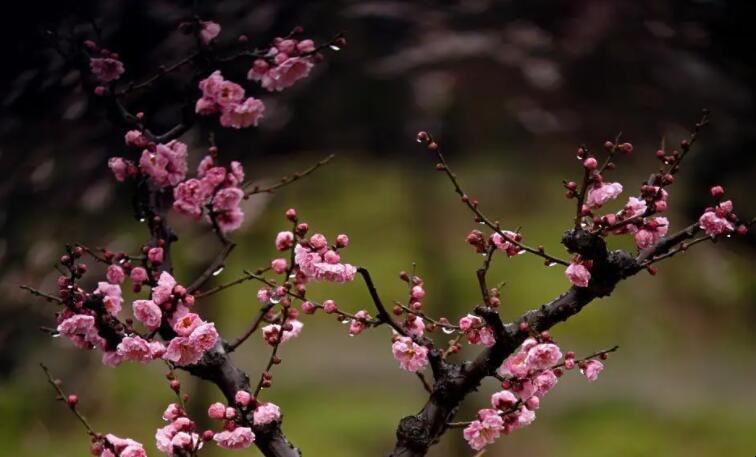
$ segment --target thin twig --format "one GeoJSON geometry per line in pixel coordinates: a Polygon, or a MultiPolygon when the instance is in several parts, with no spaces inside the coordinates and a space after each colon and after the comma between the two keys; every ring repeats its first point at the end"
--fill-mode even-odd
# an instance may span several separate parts
{"type": "MultiPolygon", "coordinates": [[[[436,146],[435,153],[441,165],[442,169],[450,180],[456,192],[465,204],[475,215],[477,220],[483,223],[501,236],[507,241],[530,253],[543,258],[551,262],[567,266],[570,264],[565,261],[547,254],[543,251],[533,248],[514,239],[502,231],[498,223],[494,223],[480,211],[477,203],[470,199],[461,187],[456,176],[450,168],[439,148],[436,146]]],[[[435,144],[429,134],[427,144],[435,144]]]]}
{"type": "MultiPolygon", "coordinates": [[[[295,172],[290,176],[284,176],[277,184],[266,187],[254,186],[251,191],[246,192],[244,198],[248,198],[252,195],[263,193],[271,193],[306,176],[310,174],[319,168],[325,165],[336,156],[335,154],[331,154],[301,172],[295,172]]],[[[251,183],[241,186],[244,188],[250,187],[251,183]]]]}
{"type": "Polygon", "coordinates": [[[77,409],[76,405],[67,401],[68,397],[53,377],[50,372],[47,366],[41,363],[40,366],[44,372],[50,385],[55,389],[59,396],[61,401],[65,402],[69,409],[84,427],[89,435],[94,438],[99,438],[100,436],[90,425],[77,409]]]}

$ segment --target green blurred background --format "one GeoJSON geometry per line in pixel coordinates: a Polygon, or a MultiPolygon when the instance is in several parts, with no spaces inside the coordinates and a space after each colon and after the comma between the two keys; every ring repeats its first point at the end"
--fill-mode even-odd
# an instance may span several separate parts
{"type": "MultiPolygon", "coordinates": [[[[313,175],[270,196],[256,196],[245,203],[246,223],[233,237],[239,245],[216,284],[270,262],[276,232],[289,228],[282,212],[293,206],[313,229],[330,237],[347,232],[352,242],[342,258],[369,268],[385,302],[405,299],[406,289],[397,272],[413,268],[426,280],[428,312],[454,318],[469,311],[479,300],[475,272],[482,260],[463,241],[475,224],[427,153],[413,141],[420,128],[435,132],[468,193],[480,200],[483,210],[509,228],[520,227],[527,243],[562,253],[559,238],[568,225],[574,205],[564,199],[561,179],[574,179],[581,173],[573,152],[581,142],[596,147],[621,130],[637,152],[620,162],[616,175],[631,196],[655,165],[653,154],[663,136],[674,145],[704,105],[714,110],[713,120],[670,193],[672,229],[689,224],[708,203],[708,185],[723,183],[739,214],[754,215],[754,125],[751,7],[748,2],[626,1],[527,2],[263,2],[224,1],[201,6],[203,16],[223,23],[225,41],[244,31],[261,44],[299,24],[321,40],[343,29],[351,44],[293,90],[266,100],[269,111],[259,130],[217,133],[222,156],[242,160],[249,176],[267,183],[335,152],[336,159],[313,175]]],[[[52,266],[67,241],[134,251],[145,239],[145,228],[130,217],[128,185],[116,184],[105,168],[108,156],[123,153],[121,131],[112,127],[80,91],[77,77],[46,49],[43,30],[54,27],[85,35],[76,18],[98,16],[109,46],[123,54],[130,80],[184,54],[189,45],[172,31],[189,10],[180,2],[29,2],[14,7],[3,41],[14,70],[4,75],[1,165],[8,175],[0,187],[0,456],[86,456],[87,436],[47,386],[38,364],[44,361],[81,399],[81,408],[97,429],[138,439],[156,456],[152,440],[164,407],[173,400],[161,365],[102,367],[98,355],[85,353],[35,330],[54,323],[54,307],[23,294],[19,283],[53,291],[56,274],[52,266]]],[[[596,384],[570,372],[544,400],[535,424],[499,441],[486,455],[575,456],[750,456],[756,452],[756,375],[754,237],[703,245],[661,264],[656,278],[642,273],[552,332],[563,348],[582,354],[620,344],[596,384]]],[[[388,331],[380,328],[350,339],[345,326],[321,314],[304,317],[304,334],[283,347],[283,363],[274,370],[274,387],[263,395],[283,408],[285,433],[309,456],[383,455],[392,448],[399,418],[419,411],[427,396],[415,377],[400,370],[391,356],[388,331]]],[[[507,321],[563,292],[568,285],[560,267],[546,268],[536,257],[495,258],[490,282],[504,281],[501,312],[507,321]]],[[[200,311],[230,339],[242,332],[257,310],[256,284],[248,283],[199,301],[200,311]]],[[[182,240],[176,246],[176,276],[185,283],[205,267],[217,245],[207,229],[176,216],[172,220],[182,240]]],[[[129,101],[161,126],[174,121],[178,78],[170,78],[155,92],[129,101]]],[[[309,293],[318,300],[333,298],[347,310],[371,309],[366,289],[358,282],[341,286],[314,284],[309,293]]],[[[221,398],[214,386],[181,375],[195,417],[203,417],[206,405],[221,398]]],[[[255,378],[267,360],[267,348],[255,337],[232,357],[255,378]]],[[[430,456],[473,456],[458,431],[449,431],[430,456]]],[[[201,124],[185,138],[195,164],[206,147],[210,124],[201,124]]],[[[457,417],[471,418],[497,386],[490,381],[466,402],[457,417]]],[[[226,455],[210,445],[202,455],[226,455]]],[[[617,238],[614,245],[631,249],[629,240],[617,238]]],[[[243,74],[242,67],[227,72],[233,78],[243,74]]]]}

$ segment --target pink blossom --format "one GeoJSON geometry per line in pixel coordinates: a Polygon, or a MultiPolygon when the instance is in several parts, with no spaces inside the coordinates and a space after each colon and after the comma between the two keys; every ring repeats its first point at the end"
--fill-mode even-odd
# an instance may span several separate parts
{"type": "Polygon", "coordinates": [[[592,382],[596,381],[600,372],[604,369],[604,365],[598,360],[591,359],[584,363],[584,368],[580,371],[585,376],[588,381],[592,382]]]}
{"type": "Polygon", "coordinates": [[[166,144],[157,144],[154,151],[144,150],[140,159],[139,164],[140,169],[145,175],[149,176],[152,182],[159,187],[170,185],[175,186],[185,178],[187,170],[187,146],[183,143],[177,140],[173,140],[166,144]]]}
{"type": "Polygon", "coordinates": [[[485,409],[478,412],[479,419],[474,421],[463,430],[463,435],[472,449],[478,451],[491,444],[499,437],[504,428],[504,421],[497,411],[492,409],[485,409]]]}
{"type": "MultiPolygon", "coordinates": [[[[338,263],[332,264],[324,261],[320,255],[298,244],[295,248],[295,263],[299,266],[302,273],[307,277],[311,279],[330,281],[338,283],[348,282],[353,280],[357,270],[353,265],[338,263]]],[[[312,240],[316,239],[318,245],[322,244],[314,235],[309,244],[313,245],[312,240]]]]}
{"type": "Polygon", "coordinates": [[[336,251],[332,250],[327,250],[323,256],[323,260],[327,263],[330,264],[337,264],[339,263],[341,258],[340,256],[336,251]]]}
{"type": "Polygon", "coordinates": [[[138,130],[129,130],[125,135],[124,139],[126,145],[134,147],[143,148],[147,146],[149,142],[142,132],[138,130]]]}
{"type": "Polygon", "coordinates": [[[226,407],[222,403],[216,402],[209,406],[208,411],[208,418],[216,420],[223,420],[225,417],[225,411],[226,407]]]}
{"type": "Polygon", "coordinates": [[[276,405],[269,402],[264,404],[259,405],[255,410],[253,414],[253,421],[255,426],[259,426],[273,422],[278,422],[281,417],[281,413],[280,408],[276,405]]]}
{"type": "Polygon", "coordinates": [[[205,170],[201,178],[201,182],[204,187],[207,194],[212,194],[216,189],[218,187],[226,181],[227,172],[225,168],[221,166],[214,166],[205,170]]]}
{"type": "Polygon", "coordinates": [[[293,244],[294,240],[294,234],[290,231],[282,231],[277,234],[275,242],[275,246],[278,251],[285,251],[291,248],[293,244]]]}
{"type": "Polygon", "coordinates": [[[107,351],[103,352],[102,359],[102,363],[107,366],[114,367],[118,366],[122,362],[122,358],[117,351],[107,351]]]}
{"type": "Polygon", "coordinates": [[[282,258],[276,258],[278,259],[274,259],[271,263],[271,268],[275,273],[280,274],[284,273],[286,271],[287,265],[287,260],[282,258]]]}
{"type": "Polygon", "coordinates": [[[204,323],[200,317],[195,313],[187,313],[177,319],[173,326],[174,331],[180,336],[188,336],[198,327],[204,323]]]}
{"type": "Polygon", "coordinates": [[[98,286],[94,293],[96,294],[101,295],[104,307],[109,313],[115,315],[121,310],[122,298],[122,294],[120,286],[116,284],[111,284],[107,282],[98,282],[98,286]]]}
{"type": "Polygon", "coordinates": [[[558,378],[552,370],[544,370],[533,378],[532,381],[535,388],[535,395],[539,397],[543,397],[547,393],[557,384],[558,378]]]}
{"type": "Polygon", "coordinates": [[[195,107],[195,112],[200,115],[210,115],[218,111],[219,108],[214,99],[206,97],[202,97],[197,100],[195,107]]]}
{"type": "Polygon", "coordinates": [[[516,378],[523,378],[528,375],[529,366],[526,362],[528,351],[522,350],[515,354],[514,354],[507,358],[497,371],[502,376],[512,376],[516,378]]]}
{"type": "Polygon", "coordinates": [[[270,300],[271,296],[270,294],[270,290],[267,288],[262,288],[258,290],[257,295],[258,301],[263,305],[267,304],[270,300]]]}
{"type": "Polygon", "coordinates": [[[174,189],[174,199],[173,208],[178,212],[196,219],[201,217],[203,210],[202,206],[207,199],[209,195],[207,188],[200,180],[192,178],[178,184],[174,189]]]}
{"type": "Polygon", "coordinates": [[[169,422],[173,422],[179,417],[183,416],[184,412],[178,404],[174,403],[170,403],[167,407],[162,416],[163,419],[169,422]]]}
{"type": "Polygon", "coordinates": [[[189,337],[174,337],[169,343],[163,357],[163,359],[176,363],[177,365],[184,366],[195,364],[202,358],[204,351],[192,342],[189,337]]]}
{"type": "Polygon", "coordinates": [[[145,268],[141,267],[136,267],[131,270],[130,275],[131,280],[135,283],[140,284],[148,280],[148,276],[145,268]]]}
{"type": "Polygon", "coordinates": [[[213,438],[220,447],[228,449],[241,449],[249,447],[255,439],[255,436],[250,427],[237,427],[231,431],[225,430],[215,434],[213,438]]]}
{"type": "Polygon", "coordinates": [[[663,217],[657,217],[652,219],[642,226],[634,235],[635,242],[638,248],[644,249],[654,244],[667,234],[669,224],[667,218],[663,217]]]}
{"type": "Polygon", "coordinates": [[[129,167],[128,162],[121,157],[111,157],[108,162],[108,166],[112,172],[116,180],[120,182],[123,182],[127,176],[128,168],[129,167]]]}
{"type": "Polygon", "coordinates": [[[244,213],[239,209],[239,205],[245,193],[240,189],[235,187],[229,187],[220,190],[214,195],[212,204],[215,215],[215,219],[221,231],[225,233],[238,229],[243,221],[244,213]]]}
{"type": "Polygon", "coordinates": [[[610,200],[617,198],[624,188],[620,183],[603,183],[600,185],[594,185],[588,192],[585,203],[590,208],[597,208],[608,202],[610,200]]]}
{"type": "Polygon", "coordinates": [[[114,284],[122,284],[125,278],[125,274],[123,268],[118,265],[112,264],[107,267],[106,273],[106,278],[109,283],[114,284]]]}
{"type": "Polygon", "coordinates": [[[237,405],[245,407],[249,405],[252,399],[252,395],[247,391],[243,390],[238,390],[235,395],[235,402],[237,405]]]}
{"type": "Polygon", "coordinates": [[[152,299],[155,304],[160,305],[170,300],[174,288],[177,284],[176,280],[167,272],[162,272],[158,280],[158,285],[152,289],[152,299]]]}
{"type": "Polygon", "coordinates": [[[411,292],[411,297],[415,300],[421,300],[425,295],[425,291],[423,287],[419,285],[416,285],[412,287],[411,292]]]}
{"type": "Polygon", "coordinates": [[[115,451],[119,457],[146,457],[146,453],[142,444],[134,440],[127,438],[120,438],[111,434],[107,434],[105,438],[115,451]]]}
{"type": "Polygon", "coordinates": [[[315,51],[315,48],[313,40],[309,39],[304,39],[306,40],[301,40],[297,45],[297,51],[303,54],[311,53],[315,51]]]}
{"type": "Polygon", "coordinates": [[[148,260],[154,265],[158,265],[163,263],[164,257],[164,251],[162,247],[153,247],[148,250],[147,255],[148,260]]]}
{"type": "Polygon", "coordinates": [[[517,403],[518,399],[511,391],[507,390],[503,390],[493,394],[491,397],[491,403],[494,409],[501,410],[507,410],[517,403]]]}
{"type": "Polygon", "coordinates": [[[292,57],[285,60],[278,65],[270,69],[261,77],[261,86],[269,91],[281,91],[291,86],[297,81],[308,76],[313,66],[311,60],[307,58],[292,57]]]}
{"type": "Polygon", "coordinates": [[[154,359],[156,351],[160,351],[157,347],[151,346],[149,342],[138,336],[132,337],[128,336],[123,338],[117,347],[117,354],[124,360],[128,360],[142,363],[146,363],[154,359]]]}
{"type": "Polygon", "coordinates": [[[525,362],[532,370],[541,370],[550,368],[557,364],[562,357],[562,353],[557,345],[550,343],[542,343],[534,346],[528,350],[525,362]]]}
{"type": "Polygon", "coordinates": [[[318,251],[327,247],[328,243],[327,238],[323,235],[318,233],[311,236],[309,241],[312,248],[318,251]]]}
{"type": "Polygon", "coordinates": [[[93,75],[100,81],[104,83],[110,82],[119,79],[124,72],[124,66],[121,61],[110,57],[103,58],[90,58],[90,69],[93,75]]]}
{"type": "Polygon", "coordinates": [[[507,236],[505,237],[495,231],[490,238],[490,242],[494,244],[498,249],[507,253],[507,256],[511,257],[523,252],[522,248],[508,240],[506,238],[517,241],[521,240],[521,234],[506,230],[501,232],[507,236]]]}
{"type": "Polygon", "coordinates": [[[219,84],[220,85],[214,97],[215,101],[222,107],[228,107],[234,104],[242,103],[245,93],[244,89],[239,85],[233,82],[225,80],[219,84]]]}
{"type": "Polygon", "coordinates": [[[704,230],[707,235],[711,236],[715,236],[730,232],[734,230],[734,225],[726,218],[732,211],[732,202],[728,200],[719,204],[714,210],[706,211],[699,219],[699,227],[704,230]]]}
{"type": "Polygon", "coordinates": [[[189,337],[191,343],[200,349],[203,353],[213,348],[218,340],[219,336],[214,324],[215,323],[204,323],[195,328],[189,337]]]}
{"type": "Polygon", "coordinates": [[[404,323],[404,327],[410,336],[418,337],[422,337],[424,333],[425,328],[425,324],[423,319],[413,316],[411,318],[408,316],[404,323]]]}
{"type": "Polygon", "coordinates": [[[523,428],[531,424],[535,419],[535,412],[523,406],[516,412],[516,420],[508,425],[508,432],[523,428]]]}
{"type": "Polygon", "coordinates": [[[416,372],[424,368],[428,365],[428,348],[417,344],[410,338],[406,337],[398,337],[392,345],[392,350],[394,357],[399,363],[402,369],[412,372],[416,372]]]}
{"type": "Polygon", "coordinates": [[[101,342],[95,324],[95,317],[81,314],[76,314],[61,321],[58,325],[56,330],[60,335],[65,337],[72,341],[77,347],[85,349],[89,348],[93,344],[101,342]]]}
{"type": "Polygon", "coordinates": [[[338,309],[337,305],[334,301],[329,299],[323,302],[323,308],[326,313],[329,314],[335,313],[338,309]]]}
{"type": "Polygon", "coordinates": [[[221,30],[221,26],[217,23],[212,21],[200,21],[200,38],[205,45],[209,44],[210,42],[218,36],[221,30]]]}
{"type": "Polygon", "coordinates": [[[358,335],[360,333],[367,327],[367,323],[371,318],[371,317],[366,310],[359,310],[355,315],[355,319],[351,320],[349,328],[349,335],[352,336],[358,335]]]}
{"type": "Polygon", "coordinates": [[[284,343],[293,338],[298,337],[303,328],[303,324],[301,321],[294,319],[286,322],[287,325],[291,325],[291,330],[284,330],[282,335],[279,338],[279,333],[281,330],[280,324],[271,324],[262,328],[262,335],[264,340],[271,346],[284,343]]]}
{"type": "Polygon", "coordinates": [[[223,110],[220,119],[220,124],[224,127],[231,127],[237,129],[245,128],[253,125],[257,126],[259,121],[263,116],[265,105],[261,100],[250,97],[243,102],[227,105],[223,110]]]}
{"type": "Polygon", "coordinates": [[[207,77],[199,82],[199,87],[203,93],[203,97],[214,100],[216,95],[224,81],[224,79],[220,71],[217,70],[207,77]]]}
{"type": "Polygon", "coordinates": [[[591,276],[590,272],[583,264],[579,263],[572,263],[565,269],[565,275],[574,286],[581,287],[587,287],[589,283],[591,276]]]}
{"type": "Polygon", "coordinates": [[[627,218],[638,217],[644,215],[647,209],[647,203],[645,200],[630,196],[628,201],[624,208],[627,218]]]}
{"type": "Polygon", "coordinates": [[[482,319],[480,317],[469,314],[466,316],[461,318],[459,322],[460,329],[464,332],[467,339],[470,344],[480,344],[487,347],[491,347],[495,342],[495,337],[492,330],[488,327],[483,325],[482,319]]]}
{"type": "Polygon", "coordinates": [[[314,314],[317,309],[316,305],[309,301],[303,301],[301,305],[301,310],[306,314],[314,314]]]}

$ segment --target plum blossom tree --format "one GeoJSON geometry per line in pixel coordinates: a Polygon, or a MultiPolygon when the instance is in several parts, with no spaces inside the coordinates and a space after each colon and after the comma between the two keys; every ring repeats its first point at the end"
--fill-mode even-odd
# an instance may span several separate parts
{"type": "MultiPolygon", "coordinates": [[[[313,172],[331,157],[266,188],[246,181],[242,163],[225,161],[213,141],[195,171],[188,168],[190,149],[179,138],[199,120],[234,129],[256,126],[264,118],[265,102],[247,93],[259,88],[275,94],[306,78],[328,48],[336,50],[346,45],[341,35],[320,46],[303,36],[301,28],[258,49],[251,49],[243,36],[230,52],[217,42],[223,28],[218,23],[194,18],[179,25],[179,30],[194,37],[196,49],[180,61],[139,82],[120,83],[127,69],[119,56],[92,39],[60,51],[84,70],[83,84],[104,103],[119,129],[126,130],[124,153],[107,161],[115,180],[132,185],[136,218],[146,223],[149,237],[133,254],[70,244],[60,259],[57,291],[49,293],[23,286],[36,295],[60,306],[53,335],[64,337],[81,349],[99,353],[103,363],[112,368],[124,363],[162,363],[168,367],[167,382],[177,397],[162,414],[165,424],[155,429],[155,449],[168,456],[196,456],[210,443],[231,450],[257,446],[265,456],[298,456],[302,453],[284,436],[282,409],[264,398],[264,390],[273,387],[273,368],[281,363],[284,344],[303,335],[305,316],[321,313],[338,316],[353,337],[370,329],[387,328],[387,346],[401,369],[415,374],[429,394],[420,412],[400,419],[392,456],[421,456],[448,431],[459,428],[472,449],[478,452],[499,438],[531,424],[547,393],[570,371],[579,371],[590,382],[596,381],[613,346],[581,357],[558,346],[548,329],[574,315],[595,299],[610,295],[618,283],[643,271],[656,275],[656,264],[697,244],[748,232],[751,223],[739,218],[721,186],[711,188],[712,206],[703,210],[699,220],[673,233],[665,215],[670,187],[710,115],[706,111],[677,149],[656,151],[660,166],[618,210],[605,210],[625,189],[621,183],[607,181],[619,155],[632,155],[634,146],[617,138],[595,153],[583,145],[576,151],[583,179],[563,182],[567,198],[576,201],[575,216],[562,238],[568,259],[525,243],[525,235],[483,214],[480,203],[465,192],[430,133],[418,132],[417,139],[435,159],[437,170],[444,174],[481,229],[472,230],[464,239],[483,259],[476,276],[481,295],[479,303],[463,316],[432,316],[424,310],[425,282],[416,272],[398,274],[407,286],[407,296],[386,307],[366,267],[352,265],[341,257],[352,240],[345,234],[338,234],[330,241],[289,208],[284,217],[288,224],[271,243],[276,252],[269,265],[249,271],[231,282],[204,288],[236,247],[229,236],[240,227],[245,216],[240,206],[241,200],[275,190],[313,172]],[[565,293],[507,324],[501,319],[501,287],[489,287],[487,276],[494,257],[514,258],[521,254],[535,256],[547,266],[561,265],[569,287],[565,293]],[[149,129],[149,115],[131,112],[124,100],[131,91],[147,89],[158,79],[185,66],[195,67],[195,79],[179,123],[161,134],[149,129]],[[261,307],[243,334],[232,340],[224,338],[215,324],[201,317],[196,304],[205,298],[250,281],[262,284],[256,294],[261,307]],[[213,230],[220,245],[217,256],[197,278],[186,278],[174,269],[171,258],[179,239],[164,217],[172,210],[213,230]],[[175,374],[178,369],[217,385],[227,400],[208,405],[207,414],[218,426],[201,432],[185,406],[191,398],[175,374]],[[330,299],[317,300],[308,295],[308,284],[321,281],[337,285],[359,279],[363,281],[371,299],[371,309],[348,310],[330,299]],[[235,366],[230,354],[257,334],[270,348],[265,369],[254,378],[235,366]],[[501,386],[474,418],[454,422],[459,405],[489,377],[497,378],[501,386]],[[242,59],[251,62],[246,82],[235,82],[223,76],[223,64],[242,59]],[[632,252],[607,248],[609,237],[631,235],[638,249],[632,252]],[[463,344],[481,347],[472,360],[457,360],[463,344]],[[128,283],[140,298],[125,304],[121,289],[128,283]],[[95,273],[101,279],[94,290],[87,289],[82,278],[95,273]],[[91,271],[86,260],[103,268],[91,271]]],[[[81,414],[77,395],[67,393],[43,365],[50,384],[90,435],[92,455],[103,457],[145,457],[148,447],[135,440],[96,431],[81,414]]]]}

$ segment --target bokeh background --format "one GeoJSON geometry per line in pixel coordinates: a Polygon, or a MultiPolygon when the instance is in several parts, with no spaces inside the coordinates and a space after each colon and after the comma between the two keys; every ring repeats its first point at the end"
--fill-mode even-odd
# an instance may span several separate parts
{"type": "MultiPolygon", "coordinates": [[[[261,45],[299,25],[322,41],[343,30],[350,44],[290,91],[265,99],[269,110],[259,128],[237,132],[219,131],[217,140],[224,157],[242,160],[249,176],[267,183],[335,152],[338,158],[315,174],[272,195],[250,199],[244,228],[232,236],[240,244],[216,284],[270,261],[275,233],[288,227],[282,212],[292,206],[315,229],[329,236],[346,231],[353,241],[343,257],[371,270],[385,302],[404,298],[406,290],[397,273],[415,267],[426,282],[428,310],[454,318],[469,311],[479,299],[474,272],[482,260],[463,241],[474,223],[414,137],[416,130],[429,129],[438,137],[468,192],[480,199],[483,210],[510,228],[520,227],[528,243],[562,253],[558,240],[569,224],[574,205],[564,199],[561,181],[581,174],[574,152],[582,142],[596,148],[619,132],[636,146],[632,158],[622,159],[616,174],[631,195],[656,164],[653,154],[663,138],[671,145],[683,138],[703,106],[712,109],[713,118],[670,193],[672,228],[686,226],[709,204],[707,187],[722,183],[741,214],[753,217],[756,131],[753,2],[720,0],[424,1],[253,2],[228,0],[198,3],[202,16],[223,24],[222,42],[231,42],[242,32],[261,45]]],[[[0,454],[21,457],[86,455],[87,437],[46,385],[38,364],[43,361],[81,397],[81,408],[97,429],[142,440],[154,455],[153,436],[165,405],[173,400],[161,365],[102,367],[98,355],[85,353],[36,329],[53,325],[53,306],[23,294],[20,283],[52,291],[56,275],[53,265],[67,241],[134,251],[145,239],[145,228],[131,217],[127,185],[117,185],[106,168],[107,157],[123,153],[122,136],[80,87],[78,75],[51,51],[48,30],[91,37],[88,18],[96,18],[107,47],[120,53],[127,66],[126,79],[138,78],[186,54],[192,42],[174,31],[190,10],[190,3],[161,1],[30,1],[5,4],[2,34],[0,190],[0,454]]],[[[752,456],[756,451],[756,374],[754,237],[700,246],[661,265],[656,278],[642,273],[552,332],[562,346],[582,354],[617,344],[621,347],[595,385],[571,373],[545,399],[533,426],[501,439],[486,455],[575,456],[752,456]]],[[[390,353],[388,333],[381,328],[350,339],[344,326],[322,315],[306,318],[302,337],[287,344],[267,398],[284,408],[286,434],[310,456],[383,455],[392,448],[397,420],[419,410],[427,397],[415,377],[399,370],[390,353]]],[[[537,258],[522,256],[493,262],[492,282],[504,281],[502,313],[507,320],[560,294],[568,285],[560,268],[545,268],[537,258]]],[[[200,302],[200,310],[230,339],[241,331],[257,310],[256,285],[249,283],[200,302]]],[[[205,266],[216,247],[209,231],[177,217],[176,276],[186,281],[205,266]]],[[[182,74],[128,101],[160,127],[176,121],[182,74]]],[[[363,285],[313,286],[312,297],[333,298],[347,309],[371,308],[363,285]]],[[[214,386],[185,377],[192,412],[201,417],[208,403],[220,398],[214,386]]],[[[260,339],[253,338],[233,359],[255,377],[268,357],[260,339]]],[[[450,431],[433,450],[432,456],[472,456],[459,431],[450,431]]],[[[208,127],[201,125],[185,136],[195,164],[207,146],[208,127]]],[[[467,401],[457,417],[470,418],[497,386],[490,382],[467,401]]],[[[246,69],[241,65],[226,75],[240,81],[246,69]]],[[[203,455],[222,455],[213,445],[203,455]]],[[[629,240],[617,239],[614,244],[630,248],[629,240]]]]}

